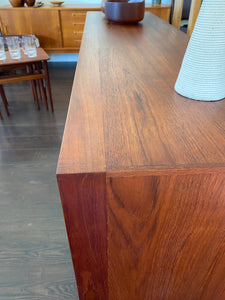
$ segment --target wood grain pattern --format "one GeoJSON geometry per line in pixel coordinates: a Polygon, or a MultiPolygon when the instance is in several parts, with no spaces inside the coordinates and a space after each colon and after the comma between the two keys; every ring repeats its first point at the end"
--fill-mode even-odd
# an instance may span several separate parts
{"type": "Polygon", "coordinates": [[[216,173],[181,175],[171,175],[152,176],[115,177],[107,179],[108,203],[108,250],[109,272],[109,299],[185,299],[189,300],[202,299],[224,299],[225,293],[224,283],[225,277],[224,269],[225,263],[225,207],[224,203],[225,191],[225,172],[217,174],[216,173]]]}
{"type": "Polygon", "coordinates": [[[58,175],[58,182],[67,229],[70,245],[71,253],[74,265],[80,299],[93,300],[104,299],[108,299],[107,266],[107,239],[106,235],[107,231],[106,207],[105,174],[94,175],[91,174],[87,175],[74,175],[62,176],[58,175]]]}
{"type": "Polygon", "coordinates": [[[87,220],[94,204],[101,201],[102,220],[99,214],[94,223],[99,230],[98,240],[101,244],[98,255],[106,258],[102,270],[96,277],[102,284],[106,284],[104,298],[101,287],[94,293],[102,300],[120,300],[137,299],[156,300],[160,299],[211,300],[223,300],[225,296],[224,282],[225,250],[225,119],[225,101],[209,103],[190,100],[175,93],[174,86],[189,38],[188,36],[150,13],[146,13],[144,20],[138,25],[125,26],[109,24],[100,13],[88,13],[64,134],[57,170],[60,189],[69,239],[80,228],[76,238],[82,243],[71,245],[80,298],[85,299],[86,284],[83,283],[81,274],[87,269],[87,259],[91,258],[88,271],[94,278],[96,273],[95,262],[96,251],[92,250],[88,242],[94,234],[87,220]],[[90,204],[85,186],[92,182],[88,189],[92,198],[90,204]],[[104,200],[96,194],[102,191],[105,184],[104,200]],[[88,178],[85,184],[81,178],[88,178]],[[109,277],[106,282],[106,271],[109,277]]]}

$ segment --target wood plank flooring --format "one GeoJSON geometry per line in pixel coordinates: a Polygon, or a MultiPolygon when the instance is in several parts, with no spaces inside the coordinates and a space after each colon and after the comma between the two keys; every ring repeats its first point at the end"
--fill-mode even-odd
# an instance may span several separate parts
{"type": "Polygon", "coordinates": [[[78,300],[78,296],[62,211],[55,173],[72,85],[75,69],[75,63],[55,63],[49,65],[55,113],[47,112],[41,100],[41,111],[37,110],[28,81],[4,86],[8,100],[11,116],[7,117],[1,101],[0,106],[4,119],[0,121],[0,300],[26,299],[33,300],[57,300],[72,299],[78,300]]]}

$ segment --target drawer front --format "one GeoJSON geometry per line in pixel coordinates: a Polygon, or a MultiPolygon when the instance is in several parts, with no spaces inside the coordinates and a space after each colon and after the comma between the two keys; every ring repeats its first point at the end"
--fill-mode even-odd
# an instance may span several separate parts
{"type": "Polygon", "coordinates": [[[74,31],[78,32],[82,32],[83,34],[84,26],[86,24],[81,24],[73,22],[74,23],[70,24],[71,27],[67,29],[68,32],[73,33],[74,31]]]}
{"type": "Polygon", "coordinates": [[[81,42],[83,40],[79,39],[81,40],[75,38],[71,38],[73,37],[69,38],[65,41],[63,45],[64,45],[64,48],[80,48],[81,42]]]}
{"type": "Polygon", "coordinates": [[[80,32],[74,31],[71,37],[72,38],[76,40],[80,40],[81,42],[82,39],[83,33],[81,30],[80,32]]]}
{"type": "Polygon", "coordinates": [[[61,9],[60,13],[61,17],[62,26],[66,23],[78,22],[79,23],[84,24],[85,22],[86,16],[86,12],[80,11],[62,11],[61,9]]]}
{"type": "Polygon", "coordinates": [[[62,35],[63,42],[63,46],[66,47],[79,48],[81,43],[83,31],[85,23],[86,16],[86,12],[78,11],[61,11],[60,13],[61,17],[62,35]]]}
{"type": "Polygon", "coordinates": [[[86,17],[86,13],[82,12],[73,12],[71,13],[72,19],[72,20],[78,23],[84,24],[85,22],[86,17]]]}

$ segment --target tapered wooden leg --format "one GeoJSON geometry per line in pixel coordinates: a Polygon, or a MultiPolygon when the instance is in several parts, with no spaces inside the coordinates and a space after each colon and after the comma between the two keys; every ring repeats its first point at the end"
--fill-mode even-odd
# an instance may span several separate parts
{"type": "Polygon", "coordinates": [[[40,107],[38,98],[37,91],[36,87],[35,80],[32,80],[31,82],[34,95],[35,100],[37,105],[38,110],[40,110],[40,107]]]}
{"type": "Polygon", "coordinates": [[[45,105],[47,110],[48,110],[47,96],[45,87],[44,86],[43,79],[40,79],[40,82],[43,95],[45,105]]]}
{"type": "Polygon", "coordinates": [[[7,99],[5,95],[5,93],[2,85],[0,85],[0,92],[2,99],[6,112],[9,117],[10,114],[8,108],[8,104],[7,99]]]}
{"type": "MultiPolygon", "coordinates": [[[[6,96],[5,97],[5,101],[8,107],[8,102],[6,96]]],[[[2,85],[1,86],[4,94],[5,96],[4,90],[2,85]]]]}
{"type": "Polygon", "coordinates": [[[1,110],[0,111],[0,119],[4,119],[2,117],[1,110]]]}
{"type": "Polygon", "coordinates": [[[37,82],[38,91],[39,91],[40,98],[42,98],[41,89],[40,84],[40,80],[35,81],[37,82]]]}
{"type": "Polygon", "coordinates": [[[50,82],[49,76],[48,67],[47,61],[43,61],[44,65],[44,69],[46,77],[46,82],[49,95],[51,108],[53,113],[53,110],[54,112],[52,97],[50,82]]]}
{"type": "MultiPolygon", "coordinates": [[[[35,80],[34,82],[36,87],[37,92],[37,96],[40,96],[39,99],[43,98],[42,97],[41,91],[40,84],[39,80],[35,80]]],[[[34,73],[37,71],[37,65],[39,64],[35,63],[31,66],[31,70],[33,74],[34,73]]]]}
{"type": "MultiPolygon", "coordinates": [[[[39,84],[39,89],[41,85],[41,87],[42,91],[45,105],[47,110],[48,110],[47,96],[45,87],[44,86],[43,79],[39,79],[41,80],[38,80],[39,84]]],[[[35,65],[38,72],[39,73],[41,74],[42,70],[41,72],[40,64],[39,63],[35,63],[37,64],[35,65]]],[[[41,92],[40,93],[41,95],[41,92]]]]}
{"type": "MultiPolygon", "coordinates": [[[[42,98],[41,87],[41,80],[37,80],[37,84],[40,96],[40,98],[42,98]]],[[[35,63],[33,67],[34,67],[34,72],[36,69],[39,73],[40,69],[41,71],[40,64],[38,61],[37,63],[35,63]]]]}
{"type": "MultiPolygon", "coordinates": [[[[31,80],[31,84],[34,97],[35,100],[37,105],[38,110],[40,110],[40,108],[37,92],[35,80],[31,80]]],[[[27,69],[28,73],[30,74],[34,73],[33,72],[32,66],[28,66],[27,69]]]]}
{"type": "MultiPolygon", "coordinates": [[[[33,87],[31,80],[30,82],[30,86],[31,86],[34,98],[35,102],[36,100],[35,101],[34,91],[34,85],[33,87]]],[[[27,72],[28,73],[30,74],[31,70],[30,72],[30,68],[29,65],[26,66],[27,72]]]]}

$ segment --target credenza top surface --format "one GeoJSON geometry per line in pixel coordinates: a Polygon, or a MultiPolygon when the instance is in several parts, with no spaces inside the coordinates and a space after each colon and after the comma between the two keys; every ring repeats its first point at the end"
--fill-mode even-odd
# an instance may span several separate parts
{"type": "Polygon", "coordinates": [[[150,13],[146,13],[144,20],[137,25],[126,26],[109,24],[101,12],[90,12],[87,17],[80,54],[75,76],[57,171],[58,174],[103,172],[114,173],[143,171],[200,169],[225,167],[225,100],[214,102],[204,102],[191,100],[178,95],[174,90],[174,86],[188,41],[188,36],[150,13]]]}

